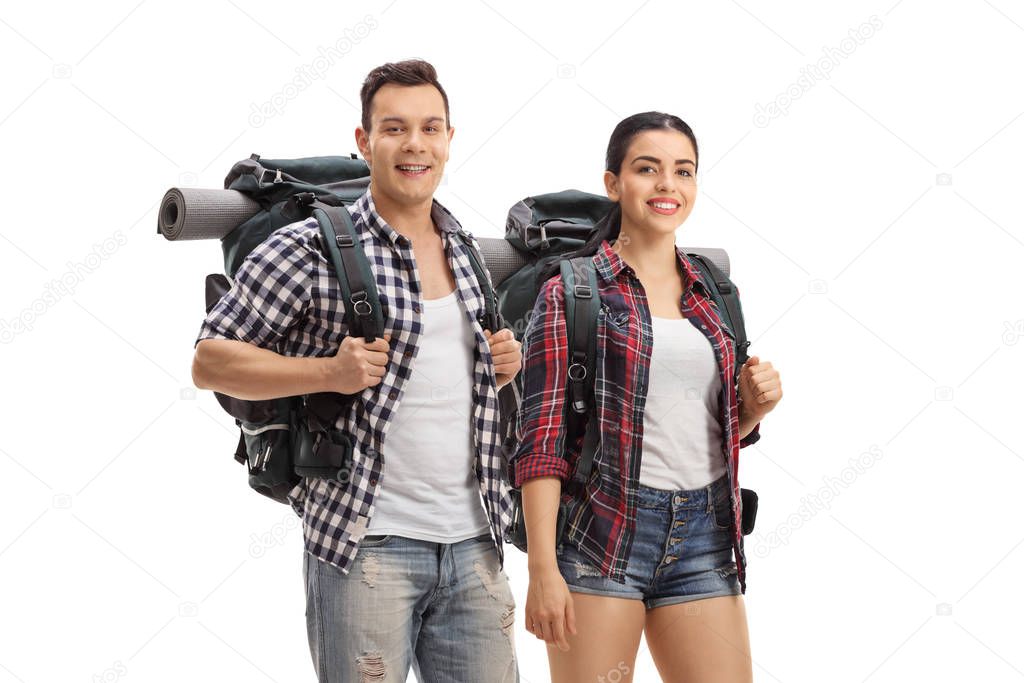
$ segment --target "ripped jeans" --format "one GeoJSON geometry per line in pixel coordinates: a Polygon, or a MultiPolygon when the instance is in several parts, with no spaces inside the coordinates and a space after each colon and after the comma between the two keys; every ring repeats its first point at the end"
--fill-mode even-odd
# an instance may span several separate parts
{"type": "Polygon", "coordinates": [[[349,575],[305,551],[306,619],[310,650],[319,682],[358,683],[381,681],[406,681],[411,665],[420,683],[506,683],[519,681],[513,638],[514,602],[507,578],[499,566],[497,552],[490,533],[449,545],[398,536],[367,535],[363,539],[349,575]]]}

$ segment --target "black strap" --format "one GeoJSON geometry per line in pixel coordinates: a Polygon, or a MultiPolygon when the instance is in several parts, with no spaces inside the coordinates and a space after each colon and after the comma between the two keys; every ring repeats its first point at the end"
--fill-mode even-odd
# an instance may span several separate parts
{"type": "Polygon", "coordinates": [[[320,225],[325,248],[337,274],[349,328],[352,336],[362,336],[371,343],[376,337],[383,336],[384,320],[374,277],[347,208],[343,206],[331,206],[318,200],[312,203],[314,216],[320,225]]]}
{"type": "MultiPolygon", "coordinates": [[[[326,254],[334,269],[338,280],[350,335],[364,337],[368,343],[384,335],[384,317],[373,274],[348,210],[344,205],[334,206],[314,197],[300,197],[299,202],[308,205],[319,224],[326,254]]],[[[351,445],[343,441],[333,442],[336,421],[351,403],[352,395],[344,395],[334,392],[321,392],[306,395],[303,400],[305,427],[312,433],[320,433],[313,448],[322,462],[341,462],[342,451],[351,445]]]]}
{"type": "Polygon", "coordinates": [[[596,271],[591,257],[580,257],[573,259],[564,260],[559,264],[565,296],[565,303],[568,349],[568,388],[569,404],[566,410],[566,423],[578,430],[579,425],[586,424],[583,448],[573,476],[573,481],[583,483],[589,478],[596,454],[599,432],[596,419],[592,419],[594,375],[596,363],[597,324],[600,303],[596,271]]]}
{"type": "Polygon", "coordinates": [[[505,326],[497,305],[496,297],[490,282],[489,275],[485,268],[483,258],[474,245],[461,231],[456,231],[450,235],[463,246],[467,253],[477,280],[483,294],[485,305],[485,309],[479,321],[482,327],[489,330],[493,333],[501,329],[505,326]]]}
{"type": "Polygon", "coordinates": [[[750,344],[746,336],[744,321],[737,291],[729,278],[711,260],[700,254],[687,253],[691,260],[697,267],[701,280],[717,305],[720,315],[724,312],[726,319],[722,321],[727,333],[734,338],[736,352],[735,379],[738,379],[742,367],[748,359],[747,349],[750,344]]]}

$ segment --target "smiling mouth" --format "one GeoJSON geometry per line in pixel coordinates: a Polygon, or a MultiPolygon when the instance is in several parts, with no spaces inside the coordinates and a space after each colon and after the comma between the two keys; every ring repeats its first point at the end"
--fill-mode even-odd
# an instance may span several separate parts
{"type": "Polygon", "coordinates": [[[418,177],[427,173],[431,167],[426,165],[406,164],[401,164],[396,166],[396,169],[403,175],[409,177],[418,177]]]}
{"type": "Polygon", "coordinates": [[[680,204],[674,201],[668,200],[651,200],[646,203],[656,212],[663,215],[672,215],[679,209],[680,204]]]}

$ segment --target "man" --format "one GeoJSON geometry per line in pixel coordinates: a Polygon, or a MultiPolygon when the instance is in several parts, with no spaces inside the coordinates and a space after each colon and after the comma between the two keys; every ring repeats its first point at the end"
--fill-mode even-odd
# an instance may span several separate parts
{"type": "Polygon", "coordinates": [[[513,639],[514,602],[502,565],[501,540],[511,505],[502,471],[496,389],[511,380],[521,367],[521,350],[510,330],[483,330],[477,319],[485,304],[466,249],[452,236],[460,225],[433,197],[447,161],[452,134],[447,97],[430,63],[413,60],[386,64],[371,71],[362,86],[362,121],[355,140],[371,171],[370,189],[349,209],[373,271],[386,318],[384,338],[371,342],[347,335],[336,275],[322,251],[316,220],[294,223],[274,232],[246,258],[231,289],[209,314],[199,334],[193,370],[196,386],[251,400],[329,391],[359,395],[338,426],[356,439],[351,481],[305,478],[288,496],[304,525],[307,627],[313,664],[321,681],[405,680],[411,665],[422,682],[518,681],[513,639]]]}

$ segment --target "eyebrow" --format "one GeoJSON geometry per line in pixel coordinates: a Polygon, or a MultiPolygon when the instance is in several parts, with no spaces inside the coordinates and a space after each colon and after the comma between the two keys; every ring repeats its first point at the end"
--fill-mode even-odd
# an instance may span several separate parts
{"type": "MultiPolygon", "coordinates": [[[[396,116],[389,116],[381,119],[380,123],[395,122],[404,124],[407,121],[404,118],[396,116]]],[[[425,123],[442,122],[444,121],[444,118],[440,116],[431,116],[424,121],[425,123]]]]}
{"type": "MultiPolygon", "coordinates": [[[[648,156],[638,156],[630,163],[635,163],[636,161],[643,160],[655,163],[661,163],[661,160],[654,157],[648,156]]],[[[695,166],[695,164],[692,160],[686,159],[679,159],[674,162],[677,164],[690,164],[695,166]]]]}

